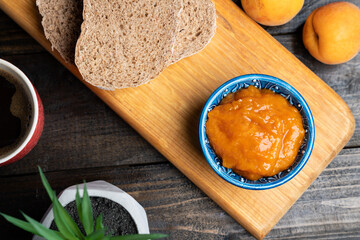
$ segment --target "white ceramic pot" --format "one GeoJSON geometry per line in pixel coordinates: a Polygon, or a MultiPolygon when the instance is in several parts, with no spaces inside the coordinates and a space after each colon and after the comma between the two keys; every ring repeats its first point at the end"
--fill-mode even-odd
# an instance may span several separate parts
{"type": "MultiPolygon", "coordinates": [[[[135,199],[125,192],[119,188],[111,184],[104,181],[95,181],[93,182],[86,183],[88,192],[90,197],[99,197],[106,198],[115,202],[119,204],[125,208],[129,212],[135,223],[139,234],[149,234],[149,228],[146,213],[144,209],[135,199]]],[[[58,197],[60,203],[64,206],[75,200],[76,190],[76,184],[64,190],[58,197]]],[[[54,218],[52,206],[50,206],[43,218],[41,222],[46,228],[50,228],[50,226],[54,218]]],[[[83,192],[84,184],[78,184],[80,195],[82,197],[83,192]]],[[[43,240],[43,238],[38,236],[34,236],[32,240],[43,240]]]]}

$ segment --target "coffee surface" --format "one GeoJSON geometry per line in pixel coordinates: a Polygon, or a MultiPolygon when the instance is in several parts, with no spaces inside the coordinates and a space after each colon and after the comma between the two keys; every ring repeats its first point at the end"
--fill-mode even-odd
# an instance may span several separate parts
{"type": "Polygon", "coordinates": [[[20,137],[21,129],[21,122],[20,118],[16,117],[11,113],[10,109],[12,98],[16,91],[16,89],[14,85],[7,81],[5,77],[0,76],[0,134],[0,148],[13,144],[20,137]]]}
{"type": "Polygon", "coordinates": [[[4,71],[0,70],[0,156],[8,153],[12,151],[20,144],[26,135],[28,131],[30,121],[32,114],[31,115],[32,110],[30,102],[24,89],[14,77],[8,73],[4,71]]]}

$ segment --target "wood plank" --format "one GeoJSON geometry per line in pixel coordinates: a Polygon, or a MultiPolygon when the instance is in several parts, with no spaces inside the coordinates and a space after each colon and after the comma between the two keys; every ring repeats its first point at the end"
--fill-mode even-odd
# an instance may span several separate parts
{"type": "Polygon", "coordinates": [[[23,30],[10,18],[2,11],[0,10],[0,56],[3,57],[9,55],[21,54],[32,53],[44,52],[45,50],[31,37],[23,30]]]}
{"type": "Polygon", "coordinates": [[[43,133],[36,147],[22,160],[8,166],[0,167],[0,175],[9,175],[29,173],[35,173],[37,164],[43,166],[49,171],[120,165],[153,163],[168,161],[162,156],[134,130],[118,116],[66,69],[45,51],[41,54],[19,55],[2,57],[18,66],[30,78],[37,89],[42,99],[45,113],[45,124],[43,133]]]}
{"type": "MultiPolygon", "coordinates": [[[[82,169],[71,171],[47,172],[46,174],[51,184],[58,192],[73,184],[80,183],[84,178],[88,181],[103,179],[118,186],[136,198],[145,208],[147,212],[151,231],[171,234],[169,239],[254,239],[251,235],[203,193],[174,167],[170,164],[159,164],[157,165],[88,169],[82,169]]],[[[360,177],[358,173],[360,169],[360,149],[344,149],[286,214],[268,235],[265,239],[360,239],[360,234],[360,177]]],[[[19,209],[39,220],[49,204],[48,199],[37,174],[14,177],[0,177],[0,211],[19,216],[19,209]]],[[[0,232],[5,236],[11,236],[15,239],[28,239],[30,235],[18,230],[0,218],[0,232]]]]}
{"type": "MultiPolygon", "coordinates": [[[[199,54],[171,66],[159,77],[147,85],[134,89],[129,89],[110,92],[87,86],[93,91],[114,110],[128,122],[191,180],[258,238],[263,238],[347,142],[352,134],[354,127],[354,121],[350,112],[345,103],[324,83],[257,25],[251,21],[229,0],[215,0],[219,18],[217,34],[207,48],[199,54]],[[196,140],[197,118],[203,104],[209,94],[221,83],[237,75],[258,72],[276,76],[285,79],[299,90],[308,102],[313,112],[316,124],[317,137],[313,154],[308,164],[296,178],[287,184],[273,190],[258,192],[239,189],[219,179],[203,159],[196,140]],[[259,199],[269,199],[266,209],[259,199]],[[319,103],[318,88],[322,89],[321,96],[323,102],[319,103]]],[[[0,6],[46,48],[50,51],[49,44],[41,33],[40,19],[33,1],[18,1],[0,0],[0,6]]],[[[74,66],[65,65],[76,75],[80,77],[74,66]]]]}

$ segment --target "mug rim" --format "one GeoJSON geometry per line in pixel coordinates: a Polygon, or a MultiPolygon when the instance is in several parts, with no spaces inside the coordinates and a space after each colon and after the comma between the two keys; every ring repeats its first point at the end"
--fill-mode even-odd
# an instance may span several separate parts
{"type": "Polygon", "coordinates": [[[278,78],[269,75],[259,74],[248,74],[238,76],[227,81],[218,87],[210,96],[207,100],[202,110],[200,118],[199,129],[199,138],[202,151],[205,158],[208,163],[215,173],[223,179],[228,182],[236,186],[244,189],[253,190],[265,190],[277,187],[291,180],[301,171],[308,161],[313,150],[315,139],[315,126],[313,116],[309,106],[306,101],[300,93],[292,86],[288,83],[278,78]],[[204,126],[207,119],[207,111],[212,103],[216,97],[230,85],[240,83],[249,80],[253,80],[258,79],[276,84],[281,85],[290,91],[301,103],[305,111],[308,122],[310,134],[309,135],[308,147],[303,157],[298,164],[289,174],[284,177],[273,182],[260,184],[255,184],[240,182],[223,173],[218,170],[214,161],[205,146],[204,137],[206,135],[204,126]]]}
{"type": "Polygon", "coordinates": [[[10,74],[15,78],[20,81],[24,82],[26,89],[30,94],[31,99],[28,99],[32,105],[32,114],[33,118],[31,123],[30,130],[22,142],[19,146],[2,157],[0,157],[0,165],[7,162],[15,157],[27,146],[34,134],[36,128],[38,124],[39,112],[39,105],[36,92],[34,87],[26,75],[17,67],[11,63],[3,59],[0,59],[0,69],[10,74]]]}

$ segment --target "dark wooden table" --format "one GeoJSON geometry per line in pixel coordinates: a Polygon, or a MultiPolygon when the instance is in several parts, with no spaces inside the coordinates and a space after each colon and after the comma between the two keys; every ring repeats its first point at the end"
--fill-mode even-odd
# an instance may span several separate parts
{"type": "MultiPolygon", "coordinates": [[[[0,10],[0,57],[13,63],[25,72],[38,90],[45,108],[45,127],[38,145],[23,159],[11,165],[0,168],[0,211],[20,217],[19,208],[39,221],[51,202],[42,187],[37,170],[37,164],[43,168],[51,184],[58,192],[69,186],[83,181],[104,180],[116,185],[130,194],[142,204],[147,212],[151,231],[170,234],[169,239],[252,239],[252,236],[192,183],[98,98],[7,16],[0,10]]],[[[308,0],[299,14],[289,23],[280,27],[264,28],[337,92],[346,101],[353,112],[357,125],[354,136],[347,145],[268,235],[266,239],[297,239],[301,238],[326,239],[360,239],[360,53],[352,60],[344,64],[333,66],[325,65],[317,61],[308,54],[302,43],[301,37],[302,27],[307,16],[317,7],[333,1],[308,0]]],[[[0,218],[0,239],[30,239],[31,235],[12,226],[0,218]]],[[[360,0],[352,0],[356,5],[360,7],[360,0]]]]}

